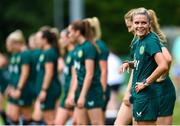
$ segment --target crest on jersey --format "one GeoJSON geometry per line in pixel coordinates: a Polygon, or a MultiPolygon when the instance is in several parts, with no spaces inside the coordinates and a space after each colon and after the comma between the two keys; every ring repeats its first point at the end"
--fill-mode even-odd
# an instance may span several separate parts
{"type": "Polygon", "coordinates": [[[43,61],[44,59],[44,55],[42,53],[39,58],[39,61],[43,61]]]}
{"type": "Polygon", "coordinates": [[[13,56],[10,62],[13,64],[15,63],[15,58],[13,56]]]}
{"type": "Polygon", "coordinates": [[[67,63],[70,63],[71,61],[71,57],[69,55],[66,60],[67,63]]]}
{"type": "Polygon", "coordinates": [[[144,53],[144,46],[141,46],[139,52],[141,55],[144,53]]]}
{"type": "Polygon", "coordinates": [[[17,63],[20,63],[21,59],[21,57],[19,55],[16,60],[17,63]]]}
{"type": "Polygon", "coordinates": [[[84,51],[80,50],[78,52],[78,56],[80,59],[83,55],[83,52],[84,51]]]}

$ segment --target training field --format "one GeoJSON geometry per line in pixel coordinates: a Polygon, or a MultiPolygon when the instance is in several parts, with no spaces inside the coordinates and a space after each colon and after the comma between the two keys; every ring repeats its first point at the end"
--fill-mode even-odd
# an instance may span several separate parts
{"type": "MultiPolygon", "coordinates": [[[[176,101],[175,110],[174,108],[174,113],[173,117],[174,117],[173,121],[173,125],[179,125],[180,123],[180,117],[179,119],[180,115],[180,101],[176,101]]],[[[0,117],[0,126],[2,123],[2,121],[0,117]]]]}

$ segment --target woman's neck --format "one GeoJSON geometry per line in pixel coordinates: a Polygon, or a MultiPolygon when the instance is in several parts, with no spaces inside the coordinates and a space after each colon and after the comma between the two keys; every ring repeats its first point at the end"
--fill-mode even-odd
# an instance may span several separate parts
{"type": "Polygon", "coordinates": [[[27,50],[27,46],[25,45],[23,45],[20,50],[21,52],[27,50]]]}
{"type": "Polygon", "coordinates": [[[82,36],[80,36],[78,41],[79,41],[80,44],[83,44],[84,43],[86,39],[82,36]]]}
{"type": "Polygon", "coordinates": [[[43,48],[43,50],[47,50],[52,47],[50,44],[45,44],[43,48]]]}
{"type": "Polygon", "coordinates": [[[68,51],[70,51],[74,49],[74,45],[70,44],[69,44],[67,48],[68,51]]]}

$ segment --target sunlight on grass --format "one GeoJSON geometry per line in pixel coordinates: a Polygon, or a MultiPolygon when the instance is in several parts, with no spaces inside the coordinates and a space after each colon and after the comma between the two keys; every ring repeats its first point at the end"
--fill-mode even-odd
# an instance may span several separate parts
{"type": "Polygon", "coordinates": [[[177,99],[176,103],[173,116],[173,125],[179,125],[180,123],[180,101],[178,100],[177,99]]]}

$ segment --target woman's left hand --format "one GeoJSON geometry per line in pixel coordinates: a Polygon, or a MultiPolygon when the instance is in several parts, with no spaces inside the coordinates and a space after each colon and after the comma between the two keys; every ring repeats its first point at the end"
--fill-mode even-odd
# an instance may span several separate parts
{"type": "Polygon", "coordinates": [[[144,89],[145,88],[145,84],[144,86],[143,82],[136,82],[135,90],[136,92],[137,93],[144,89]]]}
{"type": "Polygon", "coordinates": [[[81,96],[80,96],[77,102],[78,109],[79,108],[83,108],[85,103],[85,97],[81,96]]]}
{"type": "Polygon", "coordinates": [[[38,98],[40,102],[44,102],[46,98],[47,93],[46,92],[45,90],[42,90],[39,95],[38,98]]]}
{"type": "Polygon", "coordinates": [[[16,88],[13,92],[12,90],[11,97],[13,97],[15,99],[19,99],[21,95],[21,91],[17,89],[16,88]]]}

